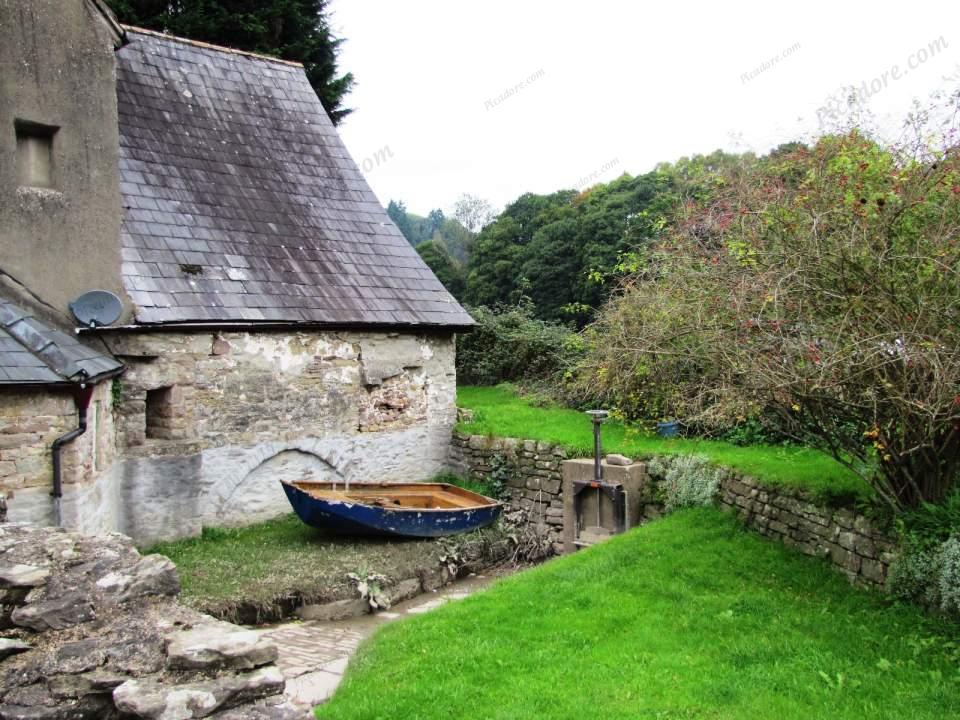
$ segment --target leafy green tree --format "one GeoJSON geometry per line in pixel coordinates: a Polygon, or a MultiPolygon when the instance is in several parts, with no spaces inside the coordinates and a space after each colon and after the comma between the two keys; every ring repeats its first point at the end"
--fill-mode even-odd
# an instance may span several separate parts
{"type": "Polygon", "coordinates": [[[477,324],[472,332],[458,335],[456,361],[458,381],[467,384],[492,385],[506,381],[521,382],[561,382],[565,371],[579,360],[582,348],[578,335],[562,323],[544,321],[533,317],[529,303],[517,307],[503,308],[495,311],[485,307],[469,308],[477,324]]]}
{"type": "Polygon", "coordinates": [[[353,73],[340,73],[337,64],[338,50],[344,39],[335,37],[330,27],[328,10],[329,0],[107,0],[121,22],[202,41],[269,55],[303,63],[308,78],[334,125],[339,123],[353,110],[343,107],[344,99],[354,85],[353,73]]]}
{"type": "Polygon", "coordinates": [[[438,232],[449,254],[460,263],[466,265],[472,250],[476,235],[463,226],[456,218],[444,218],[438,232]]]}
{"type": "Polygon", "coordinates": [[[675,173],[667,166],[636,178],[625,175],[607,184],[599,184],[583,192],[564,190],[545,196],[526,193],[511,204],[478,237],[470,260],[467,293],[469,303],[489,305],[515,304],[522,294],[534,301],[537,316],[545,319],[586,323],[633,263],[640,252],[659,235],[680,196],[675,173]]]}
{"type": "Polygon", "coordinates": [[[442,228],[445,218],[441,209],[433,209],[428,213],[425,224],[425,232],[431,237],[442,228]]]}
{"type": "Polygon", "coordinates": [[[452,258],[443,245],[433,240],[429,240],[416,246],[416,250],[440,281],[455,298],[462,300],[465,287],[465,274],[463,268],[456,260],[452,258]]]}

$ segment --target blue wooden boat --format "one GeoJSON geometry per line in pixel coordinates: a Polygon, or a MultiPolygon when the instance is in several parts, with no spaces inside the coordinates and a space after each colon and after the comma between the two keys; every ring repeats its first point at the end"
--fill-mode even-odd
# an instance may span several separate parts
{"type": "Polygon", "coordinates": [[[441,537],[474,530],[491,524],[500,514],[503,505],[495,500],[452,485],[440,483],[355,483],[348,487],[343,483],[297,482],[282,482],[283,488],[295,512],[303,522],[311,526],[339,534],[408,537],[441,537]]]}

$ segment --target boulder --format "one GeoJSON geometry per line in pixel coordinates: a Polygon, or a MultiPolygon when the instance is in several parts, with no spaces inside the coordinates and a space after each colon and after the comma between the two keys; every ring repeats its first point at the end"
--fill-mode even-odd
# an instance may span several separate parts
{"type": "Polygon", "coordinates": [[[81,590],[72,590],[38,602],[30,602],[30,596],[27,597],[27,603],[11,612],[11,620],[15,625],[31,629],[38,632],[64,629],[93,619],[95,615],[89,595],[81,590]]]}

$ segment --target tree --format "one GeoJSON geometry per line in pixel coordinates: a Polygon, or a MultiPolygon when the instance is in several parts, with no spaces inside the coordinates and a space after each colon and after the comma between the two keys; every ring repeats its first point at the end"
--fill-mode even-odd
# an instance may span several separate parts
{"type": "Polygon", "coordinates": [[[918,155],[900,148],[886,149],[855,132],[821,139],[813,148],[787,149],[759,162],[746,159],[736,167],[722,167],[712,196],[685,204],[667,239],[658,246],[654,263],[632,278],[604,310],[592,331],[591,354],[584,380],[613,398],[652,397],[660,409],[707,425],[767,411],[775,413],[781,428],[798,440],[825,449],[871,484],[881,499],[897,510],[943,499],[960,475],[960,147],[949,145],[939,152],[918,155]],[[669,389],[655,398],[654,388],[669,389]]]}
{"type": "Polygon", "coordinates": [[[465,286],[465,276],[462,266],[453,259],[442,245],[432,240],[418,244],[415,248],[422,258],[449,292],[458,300],[462,300],[465,286]]]}
{"type": "Polygon", "coordinates": [[[417,243],[410,220],[407,213],[405,204],[401,201],[390,200],[386,210],[388,215],[411,245],[416,246],[417,243]]]}
{"type": "Polygon", "coordinates": [[[478,233],[496,217],[496,213],[489,201],[472,194],[464,193],[459,196],[453,207],[453,214],[462,225],[472,232],[478,233]]]}
{"type": "Polygon", "coordinates": [[[425,226],[425,232],[431,237],[437,232],[441,230],[443,226],[445,218],[441,209],[432,209],[427,216],[425,226]]]}
{"type": "Polygon", "coordinates": [[[343,107],[343,101],[355,83],[352,73],[338,74],[337,55],[343,40],[334,36],[329,23],[328,0],[107,0],[121,22],[202,41],[274,56],[303,63],[307,76],[333,123],[338,124],[353,110],[343,107]]]}

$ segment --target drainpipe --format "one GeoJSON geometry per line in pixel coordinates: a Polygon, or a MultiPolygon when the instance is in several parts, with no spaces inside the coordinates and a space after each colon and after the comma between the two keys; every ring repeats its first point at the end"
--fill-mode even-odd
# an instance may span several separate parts
{"type": "Polygon", "coordinates": [[[84,373],[74,391],[74,401],[78,414],[78,427],[55,439],[52,444],[53,487],[51,494],[53,498],[54,512],[54,521],[56,526],[62,526],[61,498],[62,494],[61,448],[83,434],[87,428],[87,412],[94,388],[92,384],[85,382],[86,374],[84,373]]]}

